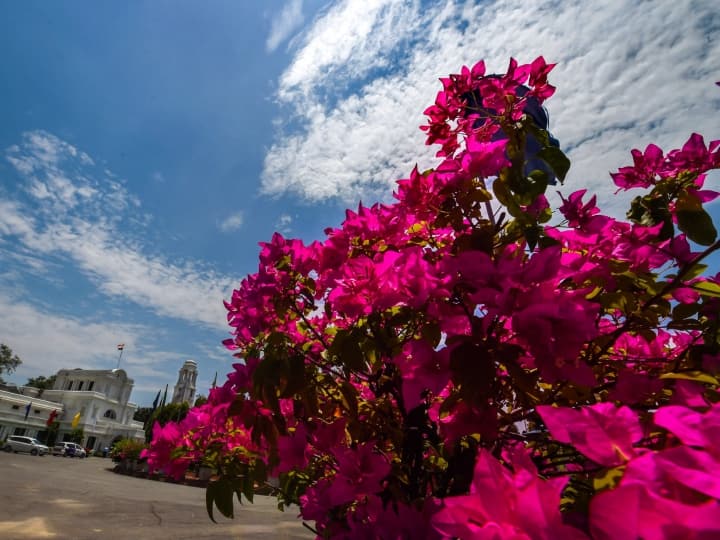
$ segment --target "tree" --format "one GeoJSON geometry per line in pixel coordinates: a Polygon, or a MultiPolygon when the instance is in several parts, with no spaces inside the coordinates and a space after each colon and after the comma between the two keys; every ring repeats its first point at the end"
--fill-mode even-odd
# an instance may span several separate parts
{"type": "Polygon", "coordinates": [[[52,448],[57,440],[58,433],[60,430],[60,422],[55,421],[48,426],[45,437],[45,444],[52,448]]]}
{"type": "Polygon", "coordinates": [[[14,353],[10,347],[4,344],[0,343],[0,384],[5,382],[2,376],[3,372],[9,374],[15,371],[15,370],[23,361],[14,353]]]}
{"type": "Polygon", "coordinates": [[[154,424],[157,423],[161,426],[164,426],[170,422],[178,422],[183,420],[187,414],[190,407],[186,401],[182,403],[171,403],[158,407],[148,418],[145,424],[146,436],[146,440],[150,442],[154,424]]]}
{"type": "Polygon", "coordinates": [[[84,437],[84,429],[79,427],[74,429],[68,434],[67,439],[68,441],[77,443],[82,444],[84,437]]]}
{"type": "Polygon", "coordinates": [[[196,399],[194,405],[194,407],[198,407],[206,403],[207,403],[208,400],[206,396],[201,394],[196,399]]]}
{"type": "Polygon", "coordinates": [[[206,403],[189,411],[183,421],[155,425],[147,464],[179,476],[196,460],[214,464],[220,475],[207,489],[208,509],[232,517],[234,497],[252,499],[254,484],[277,475],[280,508],[293,503],[321,538],[417,538],[707,538],[720,536],[720,437],[720,274],[706,266],[720,245],[712,218],[703,206],[719,195],[705,186],[709,171],[720,168],[720,143],[692,133],[682,147],[666,152],[654,145],[632,152],[633,163],[610,176],[620,190],[640,190],[624,220],[605,215],[585,189],[562,195],[554,214],[545,193],[552,176],[563,182],[571,162],[530,114],[555,92],[547,78],[552,67],[541,57],[526,66],[511,60],[507,74],[487,76],[483,62],[441,80],[443,88],[427,111],[427,144],[440,144],[438,166],[398,181],[394,203],[350,210],[340,228],[326,230],[327,239],[309,244],[277,235],[261,246],[259,271],[243,279],[226,304],[233,337],[224,343],[239,358],[225,384],[212,389],[206,403]],[[540,147],[534,153],[547,167],[530,168],[529,137],[540,147]]]}
{"type": "Polygon", "coordinates": [[[155,410],[151,407],[139,407],[136,411],[133,418],[135,421],[139,421],[145,423],[149,420],[155,410]]]}
{"type": "Polygon", "coordinates": [[[29,378],[25,386],[34,387],[43,390],[52,389],[56,379],[56,375],[52,375],[48,377],[43,376],[39,376],[34,378],[29,378]]]}

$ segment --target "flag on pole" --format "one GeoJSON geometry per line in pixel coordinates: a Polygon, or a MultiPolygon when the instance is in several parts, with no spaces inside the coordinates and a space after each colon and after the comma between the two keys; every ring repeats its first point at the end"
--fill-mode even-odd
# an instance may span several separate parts
{"type": "Polygon", "coordinates": [[[157,408],[160,400],[161,390],[159,390],[152,404],[152,409],[154,412],[157,408]]]}
{"type": "Polygon", "coordinates": [[[163,397],[161,403],[160,407],[164,407],[166,405],[167,393],[168,389],[168,385],[166,383],[166,386],[163,397]]]}
{"type": "Polygon", "coordinates": [[[78,425],[80,421],[81,414],[82,413],[78,412],[74,415],[72,422],[71,421],[71,426],[73,429],[77,428],[78,425]]]}
{"type": "Polygon", "coordinates": [[[46,423],[47,426],[51,426],[54,422],[58,414],[57,410],[52,410],[46,423]]]}
{"type": "Polygon", "coordinates": [[[29,402],[26,407],[25,410],[25,414],[24,419],[27,420],[30,410],[31,410],[32,402],[29,402]]]}
{"type": "Polygon", "coordinates": [[[119,344],[117,345],[117,349],[121,351],[124,349],[124,342],[123,344],[119,344]]]}

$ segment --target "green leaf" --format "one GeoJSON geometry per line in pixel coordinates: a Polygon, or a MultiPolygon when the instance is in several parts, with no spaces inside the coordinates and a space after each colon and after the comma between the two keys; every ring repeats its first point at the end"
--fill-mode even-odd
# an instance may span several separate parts
{"type": "Polygon", "coordinates": [[[234,518],[233,499],[234,491],[230,482],[225,479],[221,479],[216,482],[215,491],[215,505],[221,513],[224,516],[231,519],[234,518]]]}
{"type": "Polygon", "coordinates": [[[214,517],[213,512],[215,489],[215,483],[211,481],[208,485],[206,489],[206,508],[209,518],[215,523],[217,523],[214,517]]]}
{"type": "Polygon", "coordinates": [[[677,211],[678,225],[681,231],[685,232],[689,239],[698,244],[705,246],[711,245],[717,239],[717,232],[715,228],[711,217],[705,210],[695,211],[677,211]]]}
{"type": "Polygon", "coordinates": [[[562,184],[570,168],[571,162],[559,148],[552,146],[546,146],[537,153],[537,157],[541,159],[550,166],[557,176],[562,184]]]}
{"type": "Polygon", "coordinates": [[[524,127],[530,131],[540,143],[541,147],[546,147],[551,146],[551,144],[548,131],[541,128],[536,124],[534,119],[531,116],[527,115],[524,119],[524,127]]]}
{"type": "Polygon", "coordinates": [[[329,349],[329,353],[334,363],[336,357],[338,363],[353,371],[365,371],[367,367],[364,356],[359,343],[359,337],[356,333],[344,330],[339,330],[329,349]]]}
{"type": "Polygon", "coordinates": [[[252,478],[248,474],[243,478],[242,485],[242,492],[245,497],[253,504],[254,488],[254,483],[252,478]]]}
{"type": "Polygon", "coordinates": [[[674,322],[686,319],[692,316],[697,313],[699,309],[699,305],[696,303],[692,303],[690,304],[678,304],[673,308],[672,312],[672,316],[675,321],[674,322]]]}
{"type": "Polygon", "coordinates": [[[533,202],[539,194],[544,194],[548,185],[548,174],[544,171],[536,169],[529,173],[528,178],[530,181],[530,188],[529,197],[533,202]]]}
{"type": "Polygon", "coordinates": [[[693,267],[684,273],[684,279],[688,280],[693,279],[699,276],[709,267],[705,264],[695,263],[693,267]]]}
{"type": "Polygon", "coordinates": [[[342,398],[343,408],[354,416],[358,414],[358,409],[357,390],[353,385],[346,381],[339,381],[339,387],[342,398]]]}
{"type": "Polygon", "coordinates": [[[625,465],[623,465],[618,467],[612,468],[605,471],[601,474],[593,479],[593,486],[596,492],[607,489],[612,489],[619,483],[623,476],[625,469],[625,465]]]}
{"type": "Polygon", "coordinates": [[[715,385],[715,386],[720,385],[720,382],[714,377],[702,371],[687,371],[689,372],[669,373],[664,374],[659,377],[661,379],[674,379],[687,380],[715,385]]]}
{"type": "Polygon", "coordinates": [[[702,204],[698,197],[685,191],[678,198],[676,202],[676,212],[678,223],[678,227],[686,234],[689,239],[698,244],[708,246],[712,244],[717,238],[717,232],[714,226],[711,216],[702,208],[702,204]]]}
{"type": "Polygon", "coordinates": [[[692,285],[692,288],[700,293],[705,296],[716,297],[720,297],[720,285],[716,283],[708,281],[702,281],[704,282],[699,282],[692,285]]]}
{"type": "Polygon", "coordinates": [[[699,321],[695,319],[688,319],[677,320],[671,321],[667,326],[668,329],[683,330],[697,330],[702,329],[702,325],[699,321]]]}
{"type": "Polygon", "coordinates": [[[440,342],[441,338],[441,332],[439,324],[434,322],[426,324],[421,328],[421,335],[433,348],[437,347],[440,342]]]}

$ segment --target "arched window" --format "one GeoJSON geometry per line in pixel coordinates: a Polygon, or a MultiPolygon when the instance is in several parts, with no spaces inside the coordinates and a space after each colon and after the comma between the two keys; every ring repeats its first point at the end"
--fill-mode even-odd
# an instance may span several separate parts
{"type": "Polygon", "coordinates": [[[116,419],[116,414],[114,410],[110,409],[109,409],[105,412],[104,417],[107,418],[114,420],[116,419]]]}

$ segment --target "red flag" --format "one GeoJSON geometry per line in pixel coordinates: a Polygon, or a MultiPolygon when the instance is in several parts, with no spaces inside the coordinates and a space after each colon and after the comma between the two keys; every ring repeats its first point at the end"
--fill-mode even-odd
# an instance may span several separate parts
{"type": "Polygon", "coordinates": [[[124,344],[118,344],[117,346],[118,350],[121,350],[121,352],[124,348],[124,344]]]}
{"type": "Polygon", "coordinates": [[[47,426],[51,426],[55,420],[58,415],[58,414],[57,410],[52,410],[46,423],[47,426]]]}

